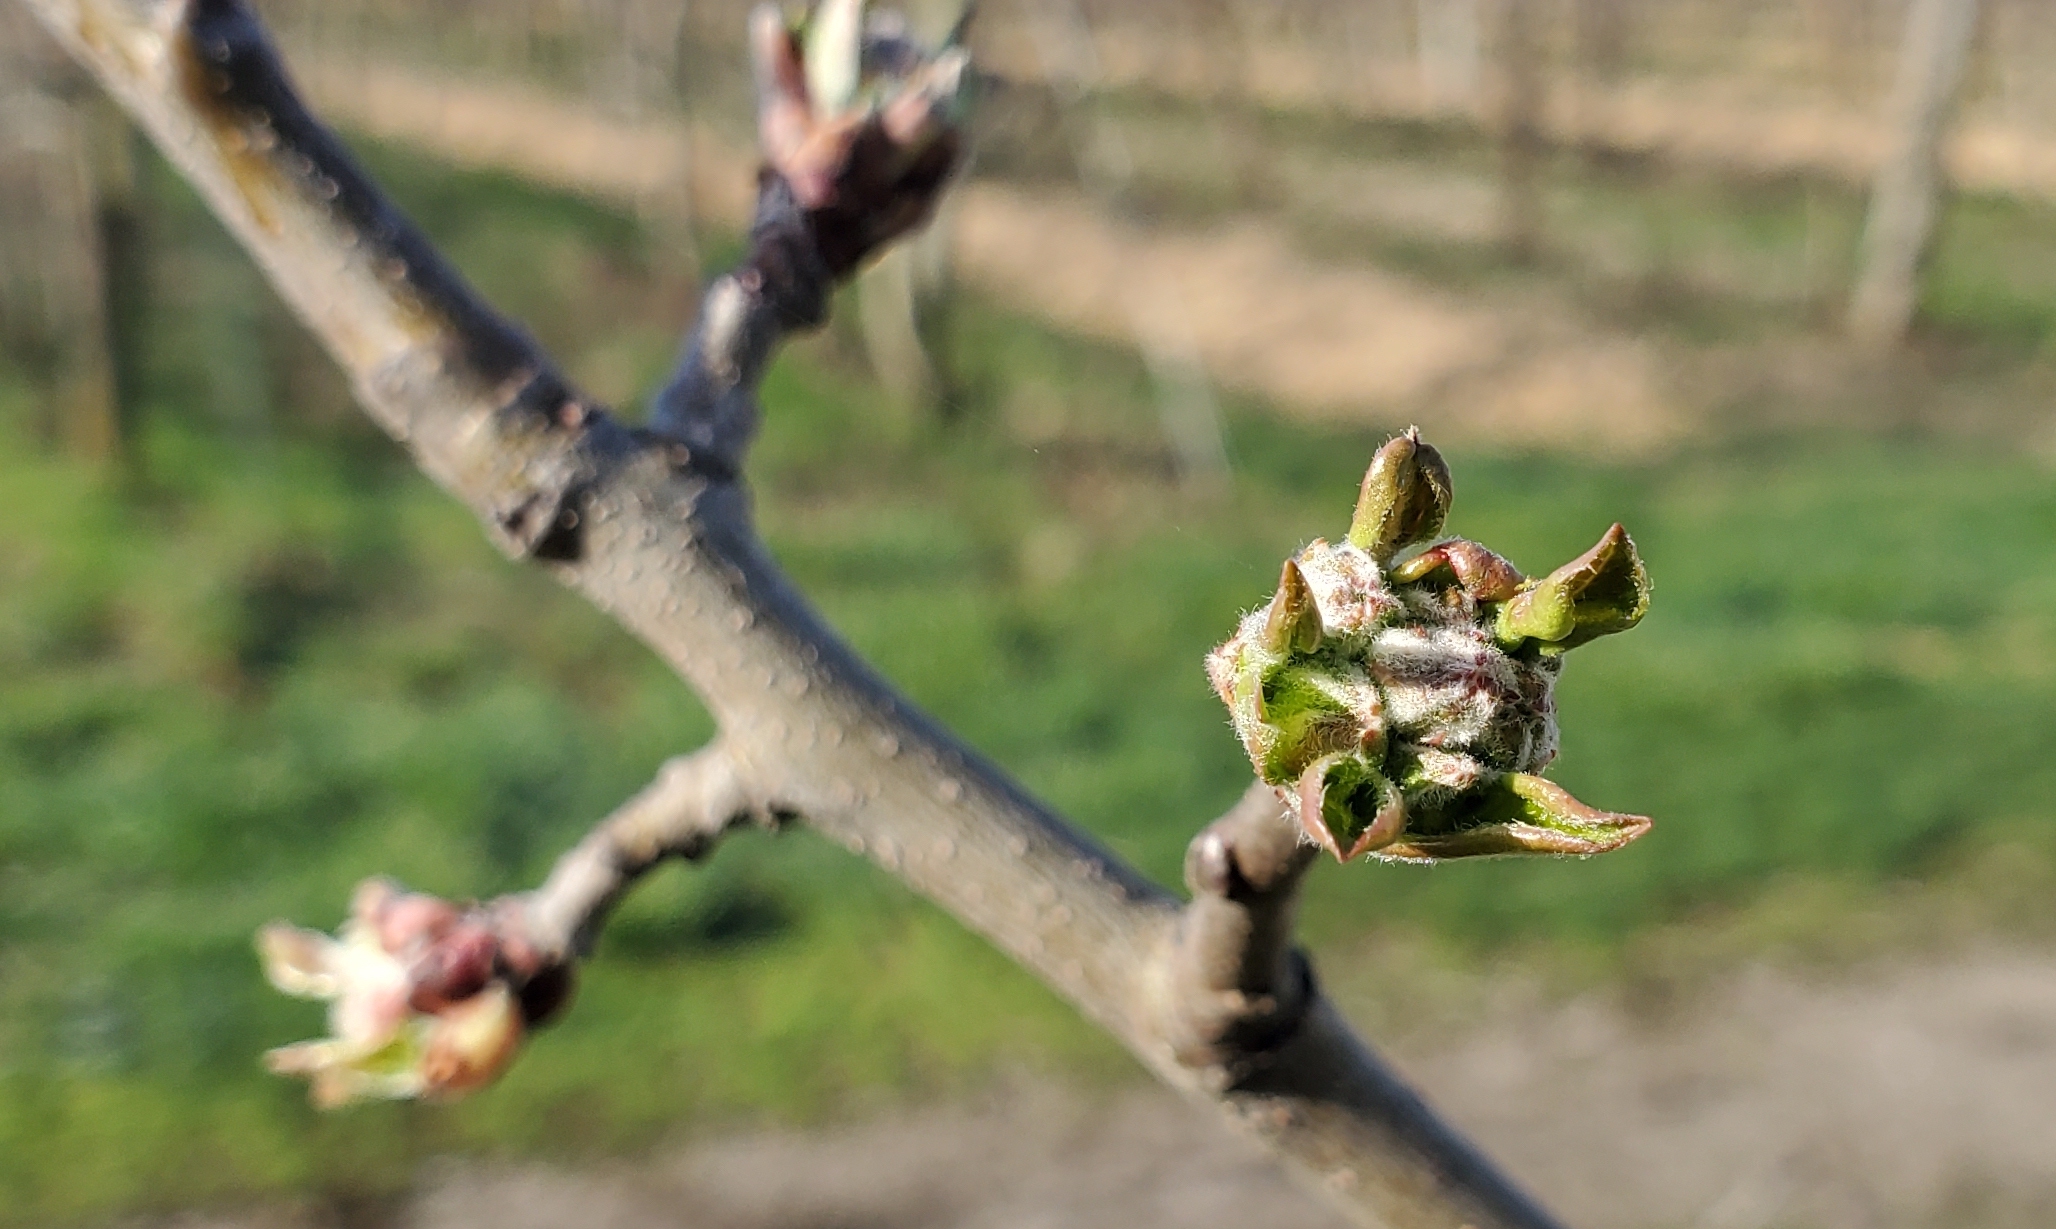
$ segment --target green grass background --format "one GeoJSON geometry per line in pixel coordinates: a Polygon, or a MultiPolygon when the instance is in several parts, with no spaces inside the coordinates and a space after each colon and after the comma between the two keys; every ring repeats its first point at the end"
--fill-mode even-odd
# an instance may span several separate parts
{"type": "MultiPolygon", "coordinates": [[[[806,1120],[973,1086],[1010,1065],[1125,1079],[1128,1062],[1013,967],[866,865],[804,834],[740,837],[703,868],[666,870],[627,903],[569,1013],[498,1087],[460,1106],[386,1106],[322,1116],[256,1066],[260,1050],[319,1031],[318,1013],[262,986],[249,937],[268,918],[333,924],[355,880],[378,871],[457,897],[531,885],[583,828],[710,728],[685,688],[595,611],[494,553],[473,523],[357,418],[334,376],[192,199],[155,168],[148,175],[150,266],[133,312],[131,455],[117,470],[79,465],[40,445],[21,381],[0,383],[0,1225],[55,1225],[195,1202],[346,1195],[397,1188],[422,1156],[446,1150],[597,1155],[737,1122],[806,1120]]],[[[1753,953],[1821,938],[1881,909],[1908,916],[1895,943],[1965,899],[1982,926],[2024,925],[2051,885],[2056,695],[2056,483],[2031,451],[1968,439],[1785,432],[1726,439],[1641,465],[1453,448],[1454,528],[1540,571],[1586,548],[1616,518],[1633,529],[1657,582],[1647,625],[1572,657],[1561,691],[1565,751],[1555,775],[1590,803],[1656,816],[1649,839],[1597,862],[1326,869],[1311,886],[1307,934],[1333,955],[1405,934],[1460,964],[1519,954],[1616,975],[1652,936],[1712,927],[1753,953]]],[[[1168,480],[1137,361],[966,298],[953,305],[949,347],[966,392],[952,422],[911,425],[863,382],[848,342],[831,333],[776,368],[752,472],[769,541],[838,628],[920,702],[1152,875],[1173,880],[1186,841],[1248,778],[1198,663],[1304,539],[1341,531],[1361,468],[1385,433],[1293,427],[1248,404],[1229,407],[1237,481],[1221,501],[1188,500],[1168,480]]],[[[376,167],[476,279],[603,392],[621,396],[662,372],[691,303],[666,254],[630,221],[589,206],[384,152],[376,167]]],[[[2015,282],[1992,309],[1945,246],[1936,309],[1973,332],[1984,312],[2016,340],[2027,317],[2015,282]]],[[[1951,235],[2004,220],[1981,205],[1951,235]]]]}

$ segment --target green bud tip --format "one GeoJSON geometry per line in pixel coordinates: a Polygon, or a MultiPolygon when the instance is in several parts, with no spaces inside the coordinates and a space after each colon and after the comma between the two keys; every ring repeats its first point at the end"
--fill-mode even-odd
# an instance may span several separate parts
{"type": "Polygon", "coordinates": [[[1313,595],[1296,560],[1287,560],[1283,566],[1279,586],[1269,607],[1264,632],[1265,645],[1275,654],[1311,653],[1320,645],[1322,637],[1321,617],[1313,595]]]}
{"type": "Polygon", "coordinates": [[[1375,456],[1364,478],[1348,535],[1349,542],[1372,555],[1381,565],[1405,547],[1435,538],[1446,519],[1452,497],[1451,474],[1438,451],[1421,440],[1415,428],[1385,443],[1375,456]]]}

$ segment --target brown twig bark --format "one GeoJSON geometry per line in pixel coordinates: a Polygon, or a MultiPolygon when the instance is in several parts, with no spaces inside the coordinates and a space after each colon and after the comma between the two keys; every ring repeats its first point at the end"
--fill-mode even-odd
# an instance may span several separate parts
{"type": "Polygon", "coordinates": [[[836,637],[777,568],[756,537],[738,471],[755,412],[755,380],[779,335],[819,320],[829,280],[846,274],[861,250],[909,225],[908,202],[885,195],[876,212],[823,210],[768,174],[748,262],[710,291],[702,324],[649,432],[623,427],[571,387],[526,335],[484,306],[299,103],[259,22],[241,0],[24,0],[184,172],[350,376],[365,407],[437,481],[474,510],[507,553],[539,562],[659,652],[701,696],[722,730],[713,748],[675,765],[578,848],[528,903],[532,936],[574,953],[619,892],[658,856],[702,852],[718,831],[751,814],[793,816],[893,873],[1000,947],[1114,1035],[1166,1083],[1219,1108],[1308,1174],[1360,1222],[1404,1229],[1546,1229],[1557,1224],[1417,1098],[1350,1030],[1288,943],[1294,889],[1310,858],[1261,791],[1199,836],[1189,862],[1195,901],[1182,905],[1055,814],[908,703],[836,637]]]}

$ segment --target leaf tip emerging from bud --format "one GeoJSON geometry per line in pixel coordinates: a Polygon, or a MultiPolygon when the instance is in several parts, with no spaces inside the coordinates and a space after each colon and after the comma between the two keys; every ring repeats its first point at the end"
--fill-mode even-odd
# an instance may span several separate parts
{"type": "Polygon", "coordinates": [[[1411,584],[1431,579],[1446,571],[1464,592],[1477,601],[1505,601],[1517,595],[1525,579],[1516,567],[1499,555],[1475,542],[1454,538],[1431,547],[1392,569],[1390,576],[1395,584],[1411,584]]]}
{"type": "Polygon", "coordinates": [[[1304,833],[1339,862],[1348,862],[1388,846],[1400,837],[1405,828],[1407,812],[1402,792],[1361,754],[1345,752],[1324,756],[1307,767],[1296,784],[1297,808],[1304,833]]]}
{"type": "Polygon", "coordinates": [[[1654,824],[1648,817],[1602,811],[1584,804],[1555,782],[1527,772],[1504,774],[1480,794],[1459,827],[1447,832],[1415,834],[1378,852],[1380,857],[1398,861],[1435,861],[1465,857],[1531,855],[1587,857],[1614,851],[1644,835],[1654,824]]]}
{"type": "Polygon", "coordinates": [[[847,109],[855,99],[861,77],[864,0],[819,0],[809,16],[804,31],[804,72],[816,119],[827,119],[847,109]]]}
{"type": "Polygon", "coordinates": [[[1505,640],[1533,639],[1544,643],[1548,651],[1563,652],[1602,636],[1628,630],[1640,622],[1650,606],[1651,580],[1631,537],[1618,522],[1587,552],[1528,586],[1499,609],[1497,632],[1505,640]]]}

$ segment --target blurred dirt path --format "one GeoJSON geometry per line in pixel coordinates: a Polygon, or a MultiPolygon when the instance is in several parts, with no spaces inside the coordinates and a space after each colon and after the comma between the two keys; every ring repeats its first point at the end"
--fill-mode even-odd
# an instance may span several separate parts
{"type": "Polygon", "coordinates": [[[1447,1050],[1419,1054],[1407,1065],[1428,1091],[1573,1222],[1594,1229],[1687,1225],[1731,1229],[1809,1226],[1821,1229],[2019,1229],[2056,1224],[2056,955],[1989,951],[1947,961],[1814,981],[1766,969],[1748,970],[1652,1019],[1637,1020],[1616,1005],[1591,998],[1534,1012],[1507,1010],[1447,1050]]]}
{"type": "MultiPolygon", "coordinates": [[[[1634,1014],[1608,996],[1545,1005],[1503,993],[1454,1039],[1401,1041],[1395,1057],[1433,1100],[1565,1216],[1582,1229],[2042,1229],[2056,1222],[2056,955],[1985,951],[1943,961],[1820,980],[1764,969],[1742,971],[1656,1016],[1634,1014]]],[[[997,1093],[978,1104],[933,1108],[811,1133],[768,1133],[707,1142],[649,1159],[585,1170],[457,1166],[430,1175],[415,1200],[374,1221],[279,1213],[160,1222],[149,1229],[945,1229],[1342,1229],[1333,1214],[1210,1118],[1153,1089],[1090,1094],[1032,1085],[997,1093]]]]}
{"type": "MultiPolygon", "coordinates": [[[[952,254],[957,273],[984,294],[1084,335],[1133,346],[1139,329],[1188,340],[1212,380],[1301,417],[1418,424],[1444,439],[1485,438],[1516,445],[1599,445],[1616,455],[1657,449],[1689,430],[1692,418],[1651,341],[1581,320],[1574,311],[1482,302],[1358,262],[1319,260],[1299,253],[1279,224],[1245,218],[1209,227],[1131,226],[1109,218],[1080,193],[974,181],[960,189],[953,213],[952,254]]],[[[457,165],[505,170],[543,184],[597,195],[650,211],[690,214],[732,229],[745,223],[751,202],[753,163],[739,148],[706,128],[672,117],[640,121],[615,120],[530,87],[458,79],[382,64],[343,64],[298,55],[296,71],[318,108],[342,125],[374,137],[415,145],[457,165]]]]}

